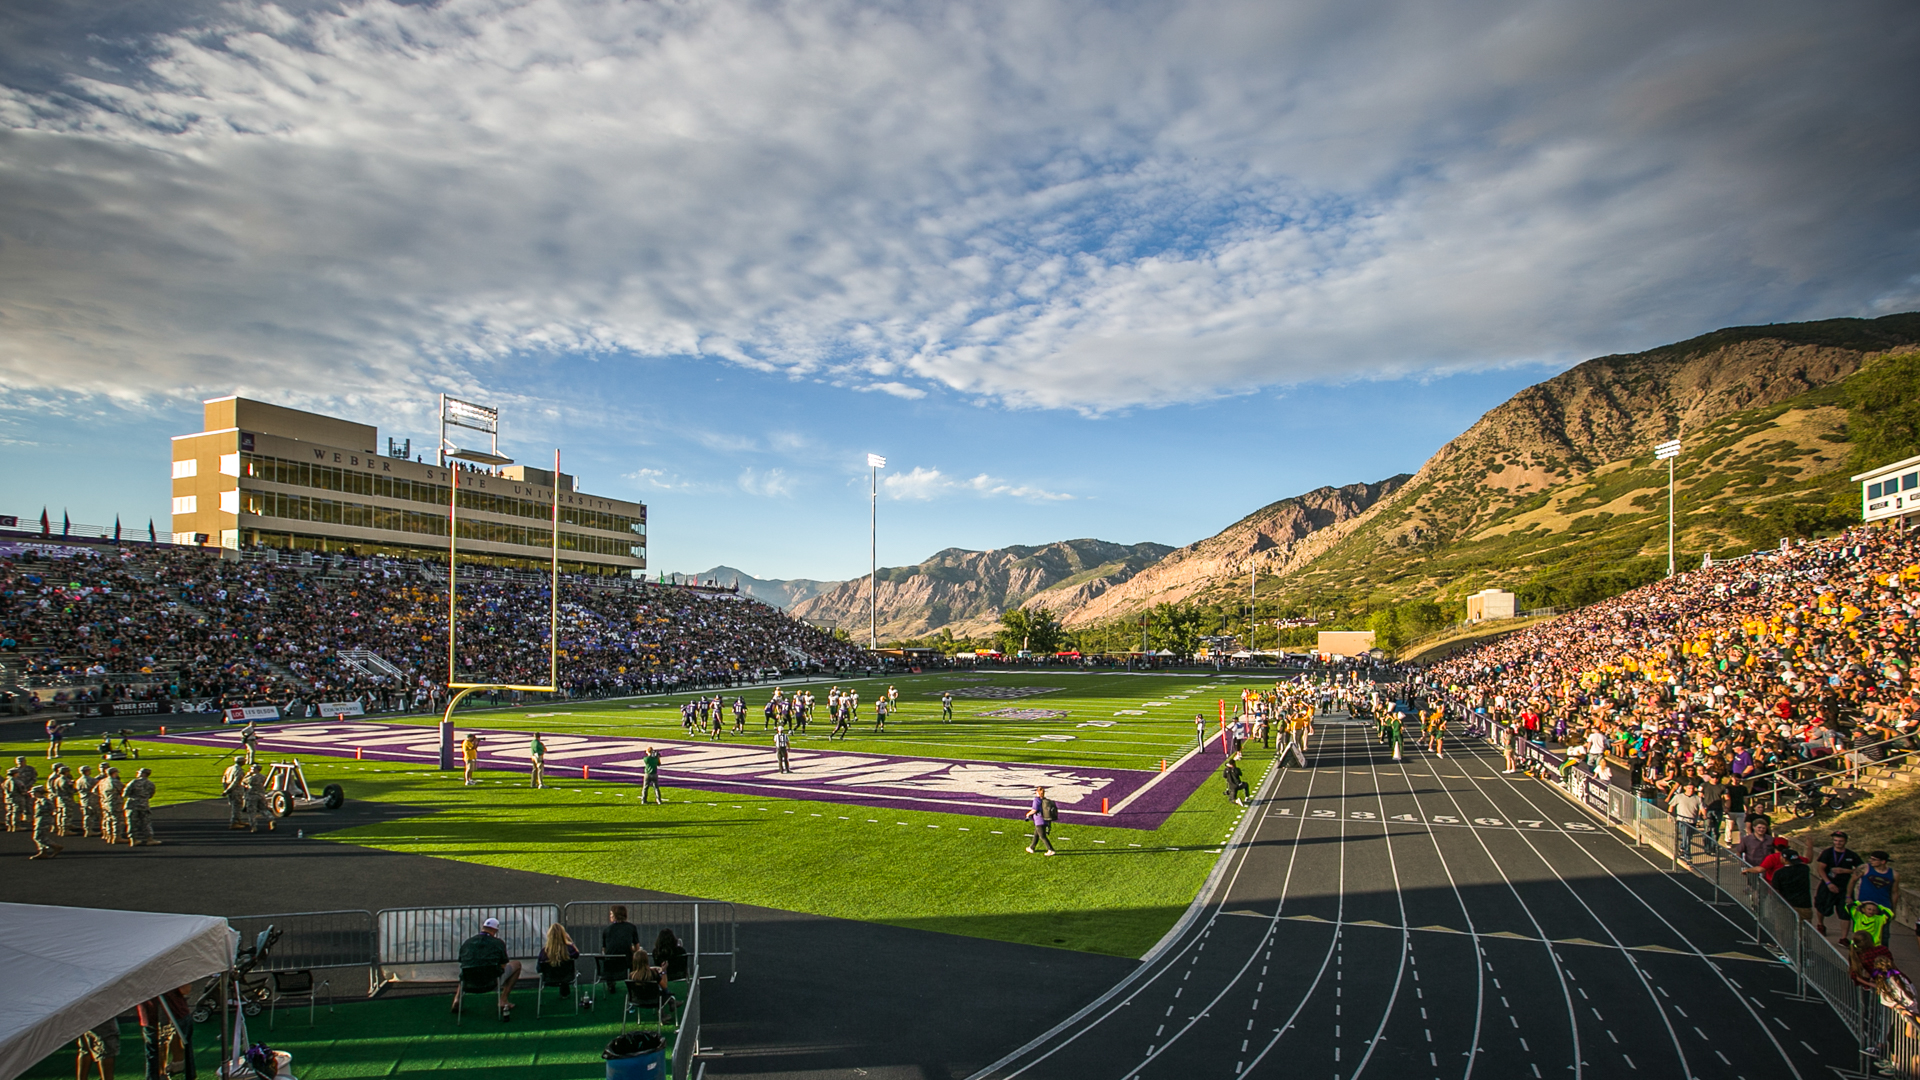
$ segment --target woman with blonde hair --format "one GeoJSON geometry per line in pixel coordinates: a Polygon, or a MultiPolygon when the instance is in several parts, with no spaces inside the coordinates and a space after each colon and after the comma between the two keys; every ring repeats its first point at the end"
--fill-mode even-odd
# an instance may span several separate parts
{"type": "Polygon", "coordinates": [[[564,926],[557,922],[549,927],[537,965],[542,986],[553,986],[564,995],[572,986],[575,981],[579,951],[572,941],[564,926]]]}

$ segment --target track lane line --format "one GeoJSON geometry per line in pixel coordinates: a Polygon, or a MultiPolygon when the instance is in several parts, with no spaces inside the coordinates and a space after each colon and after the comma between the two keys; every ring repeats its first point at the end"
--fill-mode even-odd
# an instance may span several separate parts
{"type": "MultiPolygon", "coordinates": [[[[1711,970],[1727,991],[1739,1001],[1756,1026],[1766,1034],[1769,1041],[1796,1080],[1805,1080],[1787,1051],[1747,998],[1718,965],[1636,890],[1628,886],[1613,869],[1591,852],[1585,845],[1573,845],[1680,939],[1691,953],[1711,970]]],[[[1541,807],[1508,776],[1502,775],[1513,794],[1538,811],[1541,807]]],[[[1690,891],[1682,888],[1681,892],[1690,900],[1720,916],[1737,929],[1737,925],[1722,912],[1701,900],[1690,891]]],[[[1626,847],[1609,826],[1610,839],[1621,847],[1626,847]]],[[[1650,860],[1646,860],[1650,866],[1659,869],[1650,860]]]]}

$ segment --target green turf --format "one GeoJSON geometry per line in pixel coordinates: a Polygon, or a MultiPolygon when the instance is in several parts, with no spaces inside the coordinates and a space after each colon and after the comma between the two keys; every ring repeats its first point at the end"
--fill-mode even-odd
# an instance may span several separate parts
{"type": "MultiPolygon", "coordinates": [[[[249,1021],[248,1039],[292,1054],[292,1071],[303,1080],[340,1080],[422,1074],[477,1080],[489,1079],[580,1080],[605,1076],[602,1049],[621,1029],[619,1004],[603,997],[595,1010],[577,1013],[569,1002],[546,990],[543,1016],[536,1017],[532,988],[524,986],[514,994],[514,1019],[502,1024],[491,1007],[492,995],[476,996],[459,1027],[448,1010],[449,996],[441,995],[338,1004],[330,1012],[323,1004],[310,1027],[306,1008],[283,1010],[271,1029],[265,1015],[249,1021]]],[[[214,1077],[219,1056],[217,1026],[209,1024],[196,1028],[196,1058],[201,1077],[214,1077]]],[[[139,1077],[143,1059],[137,1026],[121,1024],[122,1047],[115,1075],[139,1077]]],[[[60,1051],[22,1075],[30,1079],[73,1076],[74,1054],[60,1051]]]]}
{"type": "MultiPolygon", "coordinates": [[[[415,765],[313,756],[305,760],[310,784],[342,783],[350,798],[403,804],[421,811],[405,818],[326,834],[329,838],[386,849],[776,908],[1115,955],[1139,956],[1170,927],[1195,894],[1242,811],[1209,782],[1154,832],[1064,822],[1057,827],[1058,859],[1024,855],[1022,820],[947,813],[869,809],[842,804],[700,792],[668,784],[668,806],[640,806],[637,787],[550,772],[547,790],[531,791],[523,774],[486,772],[479,788],[462,787],[457,775],[415,765]]],[[[946,757],[1148,768],[1192,745],[1194,712],[1216,715],[1216,699],[1236,700],[1242,680],[1218,683],[1203,676],[1147,677],[1041,672],[996,675],[976,683],[948,674],[894,679],[909,707],[884,737],[862,732],[834,748],[946,757]],[[939,723],[938,688],[968,685],[1063,687],[1057,692],[1010,701],[956,700],[956,723],[939,723]],[[1063,709],[1065,720],[1025,722],[987,719],[973,714],[1006,707],[1063,709]],[[1030,742],[1038,734],[1072,734],[1072,742],[1030,742]],[[1091,719],[1115,721],[1111,728],[1077,727],[1091,719]]],[[[680,738],[676,698],[550,705],[462,716],[474,726],[680,738]]],[[[222,757],[209,749],[151,745],[142,762],[154,766],[162,802],[215,797],[222,757]]],[[[749,743],[768,744],[757,711],[771,691],[749,689],[749,743]]],[[[1255,745],[1248,754],[1249,778],[1257,782],[1271,759],[1255,745]]],[[[802,748],[827,745],[817,734],[797,741],[802,748]]],[[[861,683],[866,715],[874,683],[861,683]]]]}

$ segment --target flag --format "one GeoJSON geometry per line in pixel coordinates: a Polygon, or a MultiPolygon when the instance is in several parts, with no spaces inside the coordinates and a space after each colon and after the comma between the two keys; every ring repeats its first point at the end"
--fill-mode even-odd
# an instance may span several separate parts
{"type": "Polygon", "coordinates": [[[116,513],[116,521],[114,533],[114,539],[117,544],[121,541],[122,535],[121,520],[116,513]]]}
{"type": "Polygon", "coordinates": [[[886,467],[886,458],[880,455],[870,453],[866,456],[869,467],[876,468],[886,467]]]}
{"type": "Polygon", "coordinates": [[[50,535],[50,522],[47,509],[43,506],[43,511],[40,522],[43,536],[50,535]]]}
{"type": "Polygon", "coordinates": [[[63,524],[62,537],[70,536],[70,520],[66,511],[63,510],[63,524]]]}
{"type": "Polygon", "coordinates": [[[157,542],[157,536],[153,519],[150,517],[149,526],[149,543],[157,542]]]}

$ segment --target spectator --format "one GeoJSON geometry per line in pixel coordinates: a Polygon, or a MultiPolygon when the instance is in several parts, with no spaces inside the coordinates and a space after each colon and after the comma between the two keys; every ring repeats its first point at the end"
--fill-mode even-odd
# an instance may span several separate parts
{"type": "Polygon", "coordinates": [[[1771,835],[1771,821],[1762,816],[1750,816],[1746,822],[1747,830],[1740,838],[1736,852],[1747,867],[1756,869],[1767,856],[1772,854],[1776,839],[1771,835]]]}
{"type": "Polygon", "coordinates": [[[1853,882],[1853,901],[1857,904],[1874,903],[1890,912],[1897,910],[1901,893],[1897,872],[1890,866],[1890,856],[1886,851],[1876,850],[1867,854],[1867,866],[1856,873],[1853,882]]]}
{"type": "Polygon", "coordinates": [[[1847,918],[1848,902],[1852,894],[1851,884],[1852,874],[1865,863],[1858,853],[1848,849],[1848,834],[1842,830],[1831,833],[1831,845],[1813,858],[1812,869],[1817,878],[1814,888],[1817,928],[1824,937],[1827,933],[1825,917],[1838,914],[1843,921],[1847,918]]]}
{"type": "Polygon", "coordinates": [[[1814,921],[1813,890],[1815,878],[1809,862],[1795,854],[1788,845],[1777,849],[1781,860],[1768,879],[1775,892],[1805,921],[1814,921]]]}
{"type": "Polygon", "coordinates": [[[580,952],[561,923],[551,924],[547,932],[542,950],[537,962],[537,971],[542,985],[558,988],[563,994],[571,988],[576,978],[580,952]]]}
{"type": "Polygon", "coordinates": [[[506,946],[499,938],[499,921],[492,917],[484,921],[482,930],[462,943],[458,960],[462,978],[453,995],[452,1011],[459,1011],[467,985],[492,983],[498,986],[498,1004],[500,1019],[504,1022],[511,1019],[510,993],[522,970],[521,962],[510,958],[506,946]]]}
{"type": "MultiPolygon", "coordinates": [[[[1894,528],[1860,528],[1847,534],[1681,574],[1533,626],[1435,665],[1429,673],[1456,715],[1486,715],[1503,745],[1538,728],[1598,731],[1644,792],[1660,800],[1725,773],[1744,788],[1743,807],[1797,800],[1804,791],[1842,776],[1868,761],[1913,750],[1917,724],[1906,674],[1914,663],[1913,614],[1920,605],[1920,537],[1894,528]]],[[[1591,756],[1591,738],[1571,749],[1591,756]]]]}
{"type": "Polygon", "coordinates": [[[663,927],[657,936],[653,952],[653,959],[661,968],[669,980],[688,978],[688,953],[671,929],[663,927]]]}
{"type": "Polygon", "coordinates": [[[1669,811],[1672,815],[1676,831],[1676,839],[1680,857],[1684,859],[1691,859],[1694,838],[1703,823],[1704,808],[1703,801],[1692,784],[1687,784],[1669,800],[1669,811]]]}
{"type": "Polygon", "coordinates": [[[654,965],[646,949],[637,947],[632,958],[631,968],[627,980],[630,987],[647,987],[649,991],[656,990],[663,996],[668,993],[668,978],[665,968],[654,965]]]}
{"type": "Polygon", "coordinates": [[[1875,945],[1884,945],[1886,941],[1886,932],[1891,919],[1891,913],[1873,901],[1866,901],[1856,906],[1849,915],[1850,926],[1847,934],[1842,935],[1843,940],[1862,933],[1866,933],[1875,945]]]}
{"type": "Polygon", "coordinates": [[[190,1080],[197,1080],[197,1065],[194,1058],[192,1042],[192,1026],[188,1013],[188,995],[190,987],[182,986],[136,1006],[136,1015],[142,1031],[147,1080],[160,1080],[180,1064],[184,1065],[184,1076],[190,1080]]]}
{"type": "Polygon", "coordinates": [[[120,1051],[120,1041],[118,1017],[110,1017],[80,1036],[76,1045],[76,1080],[86,1080],[90,1064],[100,1080],[114,1080],[117,1057],[120,1051]]]}
{"type": "Polygon", "coordinates": [[[603,932],[600,965],[601,976],[611,993],[615,983],[624,980],[631,966],[633,954],[640,945],[640,932],[628,919],[628,908],[624,905],[611,905],[609,912],[609,925],[603,932]]]}

